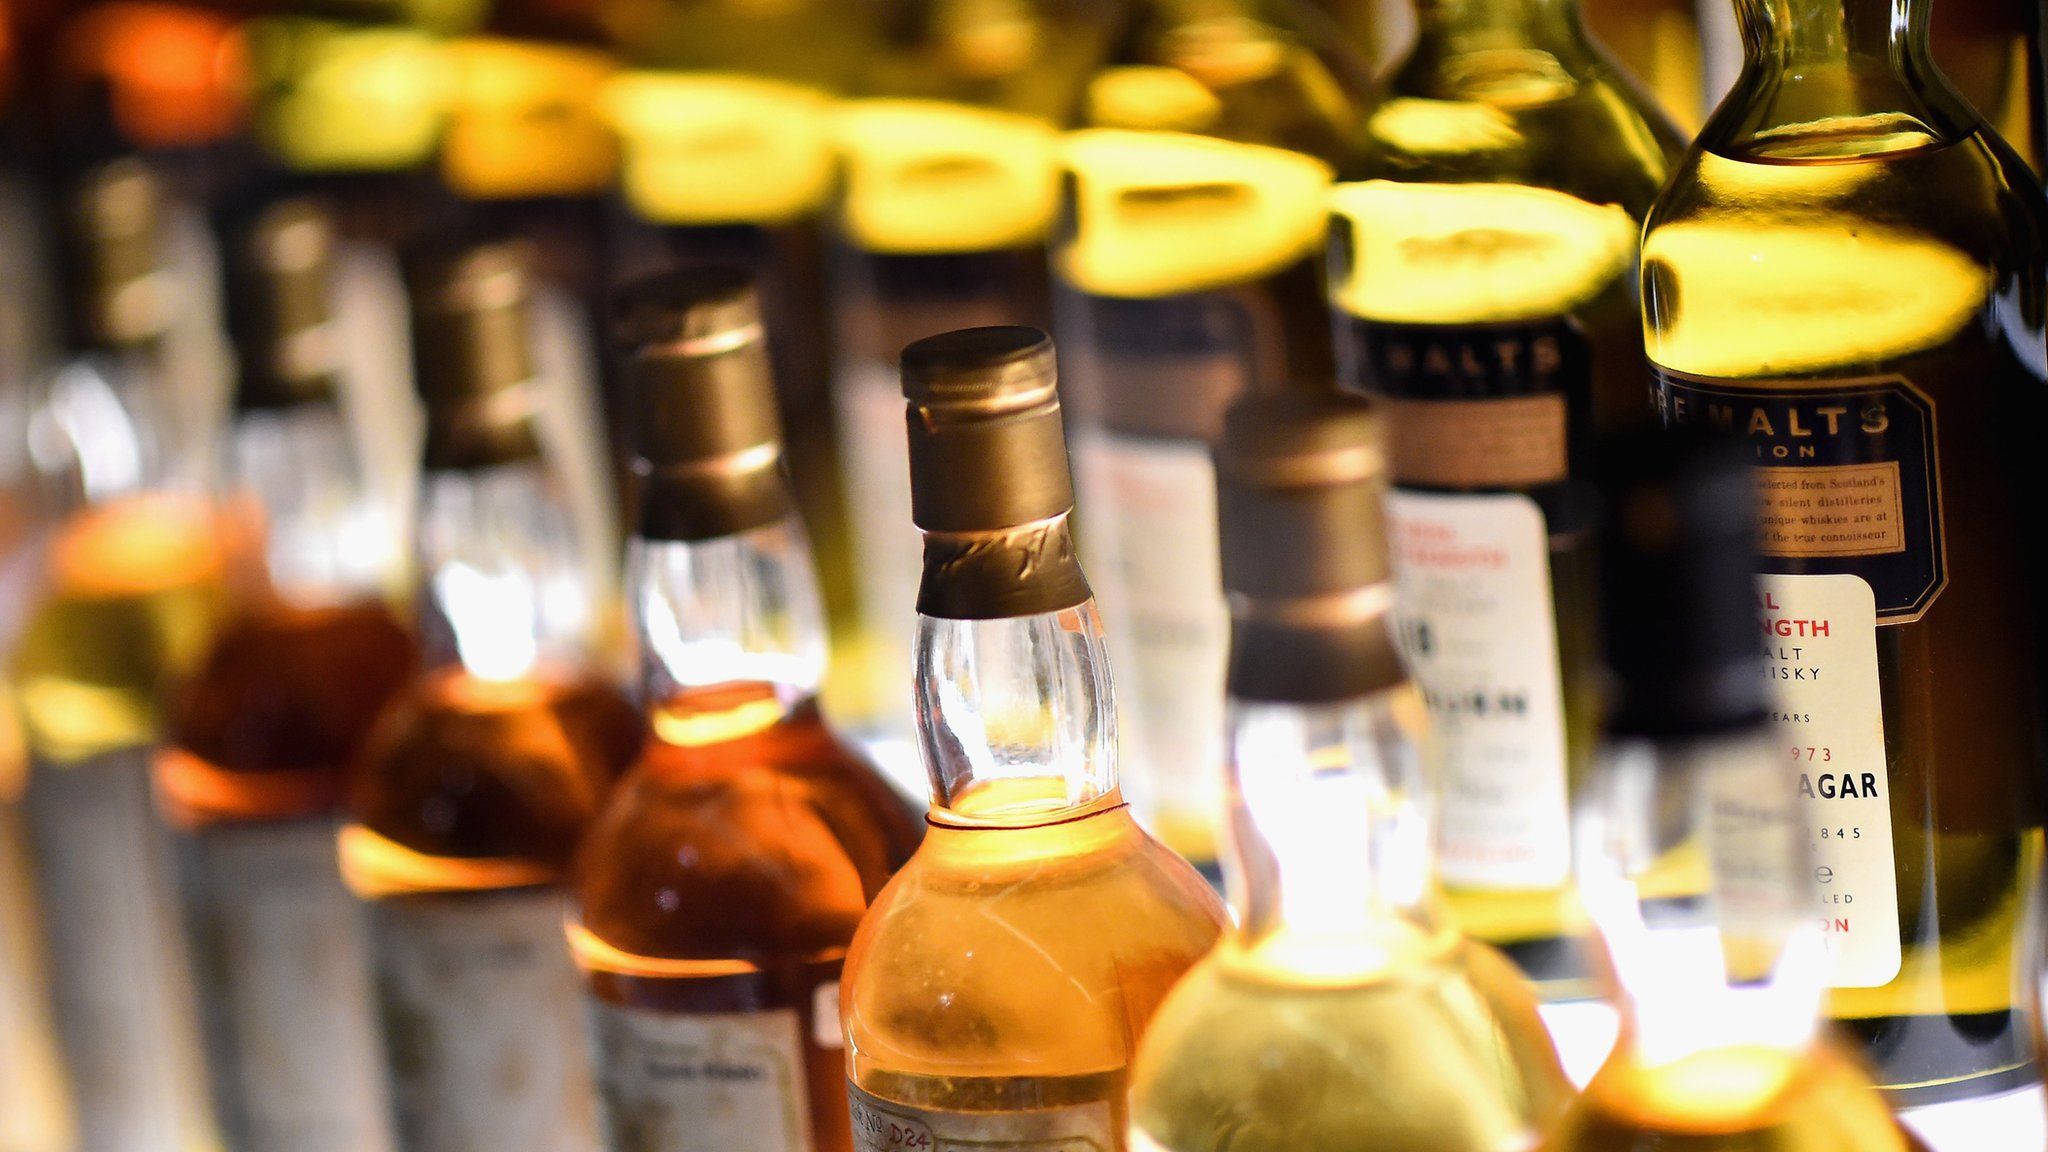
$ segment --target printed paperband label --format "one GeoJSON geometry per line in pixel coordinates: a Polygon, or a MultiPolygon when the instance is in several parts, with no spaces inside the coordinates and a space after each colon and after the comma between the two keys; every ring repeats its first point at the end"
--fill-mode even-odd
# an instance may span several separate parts
{"type": "Polygon", "coordinates": [[[1121,1146],[1114,1136],[1111,1106],[1105,1101],[1059,1107],[1008,1112],[939,1112],[886,1101],[848,1083],[855,1152],[1111,1152],[1121,1146]]]}
{"type": "Polygon", "coordinates": [[[793,1009],[732,1013],[672,1013],[589,1000],[606,1136],[602,1145],[613,1152],[807,1152],[813,1145],[799,1014],[793,1009]]]}

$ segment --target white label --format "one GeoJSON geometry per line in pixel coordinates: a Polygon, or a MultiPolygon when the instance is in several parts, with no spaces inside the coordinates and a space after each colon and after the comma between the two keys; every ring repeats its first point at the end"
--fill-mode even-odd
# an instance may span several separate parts
{"type": "Polygon", "coordinates": [[[411,896],[383,900],[372,905],[373,940],[400,1145],[411,1152],[588,1152],[598,1147],[594,1085],[582,1017],[580,983],[563,933],[563,899],[559,889],[543,887],[506,892],[411,896]]]}
{"type": "Polygon", "coordinates": [[[844,365],[834,385],[836,402],[862,610],[876,648],[870,662],[885,689],[876,704],[890,733],[907,737],[912,731],[911,703],[916,597],[922,575],[922,537],[912,522],[905,404],[894,366],[878,362],[862,361],[844,365]]]}
{"type": "Polygon", "coordinates": [[[340,881],[333,824],[323,819],[210,828],[181,838],[186,903],[220,1122],[229,1146],[243,1152],[373,1152],[391,1147],[381,1051],[376,1025],[364,912],[340,881]]]}
{"type": "Polygon", "coordinates": [[[1426,747],[1439,788],[1439,867],[1451,885],[1518,890],[1553,889],[1566,883],[1570,865],[1565,729],[1546,526],[1540,507],[1525,494],[1435,494],[1396,489],[1386,499],[1397,586],[1400,648],[1428,706],[1431,725],[1426,747]]]}
{"type": "Polygon", "coordinates": [[[84,1149],[170,1149],[200,1146],[204,1141],[205,1089],[193,1073],[200,1065],[197,1026],[189,1014],[191,988],[178,926],[166,847],[152,810],[147,750],[116,753],[69,766],[34,764],[23,803],[46,945],[52,1010],[78,1125],[77,1147],[84,1149]]]}
{"type": "Polygon", "coordinates": [[[678,1014],[591,1001],[590,1005],[608,1150],[627,1152],[807,1152],[812,1142],[801,1028],[795,1009],[759,1012],[678,1014]]]}
{"type": "Polygon", "coordinates": [[[813,994],[812,1038],[815,1045],[827,1051],[844,1049],[845,1041],[840,1018],[840,982],[836,980],[817,985],[813,994]]]}
{"type": "Polygon", "coordinates": [[[1114,1136],[1111,1106],[1103,1101],[1052,1108],[1002,1112],[940,1112],[903,1105],[882,1099],[848,1084],[855,1152],[1109,1152],[1122,1146],[1114,1136]]]}
{"type": "Polygon", "coordinates": [[[1214,471],[1207,448],[1199,443],[1099,435],[1081,441],[1076,461],[1085,493],[1081,526],[1089,565],[1108,623],[1125,720],[1124,748],[1142,807],[1164,822],[1212,826],[1222,808],[1222,732],[1229,617],[1221,586],[1214,471]]]}
{"type": "Polygon", "coordinates": [[[1857,575],[1765,575],[1760,576],[1760,608],[1777,699],[1773,720],[1780,752],[1790,764],[1811,830],[1817,905],[1832,962],[1834,987],[1878,987],[1893,981],[1901,967],[1901,946],[1888,780],[1877,663],[1875,597],[1869,585],[1857,575]]]}

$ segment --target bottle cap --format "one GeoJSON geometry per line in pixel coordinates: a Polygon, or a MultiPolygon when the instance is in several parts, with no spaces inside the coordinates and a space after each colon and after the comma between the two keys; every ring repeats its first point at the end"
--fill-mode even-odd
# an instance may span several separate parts
{"type": "Polygon", "coordinates": [[[958,619],[1006,618],[1071,608],[1091,598],[1064,521],[1073,506],[1051,338],[1035,327],[999,326],[956,330],[916,341],[902,352],[902,375],[907,411],[913,519],[927,534],[925,575],[918,602],[921,614],[958,619]]]}
{"type": "Polygon", "coordinates": [[[412,318],[415,384],[427,411],[425,466],[436,469],[480,468],[538,457],[539,449],[533,424],[535,371],[530,332],[531,261],[524,243],[504,237],[471,235],[433,242],[410,251],[407,272],[412,318]]]}
{"type": "Polygon", "coordinates": [[[60,232],[59,270],[65,289],[70,336],[84,347],[130,347],[160,337],[171,323],[174,285],[164,265],[161,238],[164,192],[158,174],[143,160],[128,156],[89,166],[68,186],[60,232]]]}
{"type": "Polygon", "coordinates": [[[332,291],[335,235],[332,219],[321,205],[306,198],[279,200],[230,217],[224,229],[224,277],[226,322],[239,361],[235,405],[245,411],[334,399],[339,367],[339,349],[333,323],[332,291]]]}
{"type": "Polygon", "coordinates": [[[1751,464],[1739,440],[1695,429],[1634,434],[1605,446],[1599,474],[1605,507],[1601,528],[1602,620],[1606,665],[1611,678],[1608,729],[1614,733],[1661,737],[1700,734],[1761,722],[1768,712],[1768,692],[1757,610],[1757,501],[1751,464]]]}
{"type": "Polygon", "coordinates": [[[791,498],[781,470],[781,430],[759,303],[751,275],[731,267],[695,267],[639,279],[620,288],[613,296],[613,332],[628,358],[633,397],[635,470],[643,477],[637,533],[647,539],[698,540],[727,536],[770,524],[791,514],[791,498]]]}
{"type": "Polygon", "coordinates": [[[1233,625],[1228,681],[1231,694],[1242,699],[1306,702],[1350,699],[1397,685],[1407,679],[1387,623],[1392,594],[1383,502],[1386,479],[1382,420],[1367,402],[1347,395],[1274,393],[1246,396],[1229,409],[1215,454],[1224,588],[1231,605],[1233,625]]]}

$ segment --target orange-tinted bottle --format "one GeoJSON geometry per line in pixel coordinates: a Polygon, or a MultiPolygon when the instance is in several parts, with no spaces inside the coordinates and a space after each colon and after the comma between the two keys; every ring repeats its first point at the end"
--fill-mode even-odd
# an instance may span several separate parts
{"type": "Polygon", "coordinates": [[[372,959],[400,1146],[411,1152],[592,1152],[597,1125],[576,974],[562,930],[562,881],[576,844],[612,781],[637,751],[645,727],[636,709],[592,665],[587,634],[602,590],[579,571],[571,515],[534,432],[532,409],[514,402],[534,373],[528,302],[535,284],[518,246],[472,240],[422,263],[414,283],[414,330],[428,425],[417,547],[425,669],[387,713],[359,767],[340,840],[343,877],[370,909],[372,959]]]}
{"type": "Polygon", "coordinates": [[[708,1148],[843,1150],[850,1145],[837,1008],[840,964],[867,904],[914,849],[921,829],[909,804],[824,723],[814,698],[827,654],[806,541],[780,466],[780,438],[755,292],[742,273],[706,269],[649,280],[625,290],[620,319],[639,401],[637,463],[642,490],[629,579],[652,741],[592,827],[579,859],[569,931],[590,1000],[608,1148],[624,1152],[708,1148]]]}
{"type": "Polygon", "coordinates": [[[323,331],[330,318],[331,225],[311,201],[283,201],[258,208],[226,237],[227,302],[240,368],[230,463],[234,516],[261,536],[260,580],[243,592],[208,654],[177,694],[154,773],[159,814],[174,828],[184,909],[192,947],[217,1120],[231,1152],[339,1148],[364,1152],[389,1147],[360,912],[343,887],[333,853],[333,818],[352,763],[382,709],[414,667],[413,641],[381,597],[394,555],[387,518],[365,492],[335,395],[338,367],[323,331]]]}

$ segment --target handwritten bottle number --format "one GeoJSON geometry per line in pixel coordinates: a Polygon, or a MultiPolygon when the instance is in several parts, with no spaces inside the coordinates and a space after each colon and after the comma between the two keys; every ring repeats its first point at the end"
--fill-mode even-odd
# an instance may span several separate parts
{"type": "Polygon", "coordinates": [[[897,1148],[912,1149],[930,1149],[932,1145],[930,1131],[889,1122],[887,1141],[885,1147],[893,1149],[897,1148]]]}

